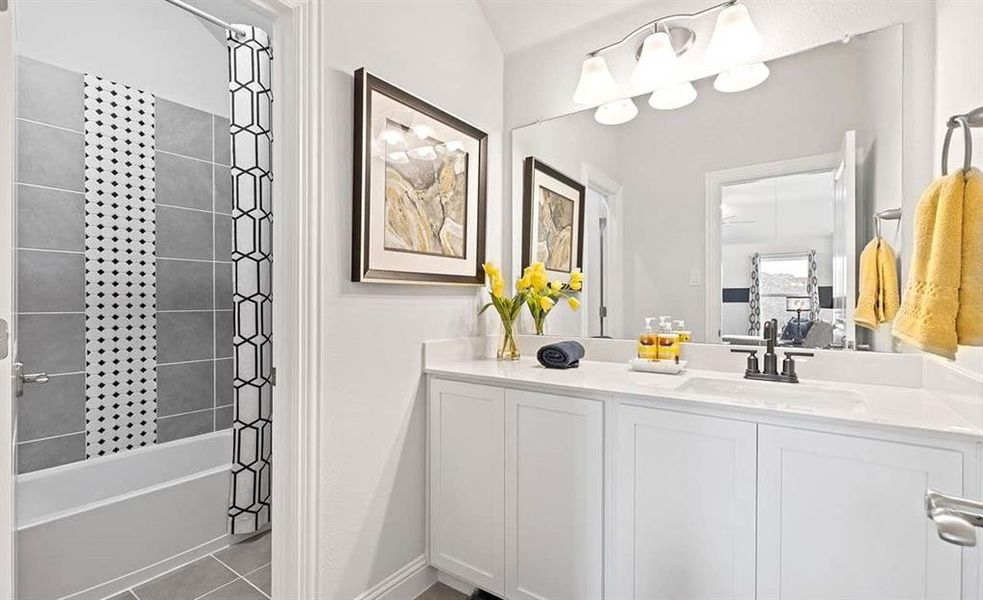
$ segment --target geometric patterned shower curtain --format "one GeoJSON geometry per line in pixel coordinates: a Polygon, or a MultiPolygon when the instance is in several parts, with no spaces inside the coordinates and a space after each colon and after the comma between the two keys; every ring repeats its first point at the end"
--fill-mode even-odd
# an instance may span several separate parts
{"type": "Polygon", "coordinates": [[[817,251],[813,249],[809,251],[808,258],[807,290],[810,298],[810,308],[809,317],[811,322],[815,322],[818,318],[820,309],[820,300],[818,290],[818,276],[817,251]]]}
{"type": "Polygon", "coordinates": [[[749,298],[749,322],[748,335],[756,336],[761,334],[761,330],[760,311],[761,307],[760,288],[760,254],[754,253],[751,257],[751,268],[749,298]]]}
{"type": "Polygon", "coordinates": [[[231,534],[248,533],[264,528],[271,520],[272,427],[273,372],[272,367],[272,106],[271,64],[272,58],[269,36],[261,29],[237,24],[236,28],[248,35],[238,40],[230,31],[228,38],[231,103],[231,160],[233,216],[234,356],[234,400],[232,484],[229,513],[231,534]]]}

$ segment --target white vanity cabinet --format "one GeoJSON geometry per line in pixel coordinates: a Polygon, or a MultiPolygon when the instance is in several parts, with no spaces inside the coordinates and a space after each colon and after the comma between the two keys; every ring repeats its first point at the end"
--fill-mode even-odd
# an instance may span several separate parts
{"type": "Polygon", "coordinates": [[[617,418],[615,561],[617,568],[617,597],[622,598],[681,600],[700,598],[729,599],[753,598],[755,593],[755,491],[756,487],[755,424],[628,405],[619,407],[617,418]]]}
{"type": "Polygon", "coordinates": [[[961,549],[938,539],[933,523],[926,518],[923,498],[926,487],[957,495],[963,494],[963,453],[952,450],[780,427],[758,426],[758,552],[757,599],[825,599],[834,600],[915,599],[936,600],[961,598],[961,549]]]}

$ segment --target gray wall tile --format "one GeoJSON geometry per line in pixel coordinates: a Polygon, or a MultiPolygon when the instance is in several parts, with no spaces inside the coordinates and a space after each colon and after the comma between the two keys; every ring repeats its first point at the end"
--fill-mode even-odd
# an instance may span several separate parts
{"type": "Polygon", "coordinates": [[[156,101],[155,133],[156,147],[162,150],[211,161],[212,157],[212,137],[213,131],[212,114],[158,97],[156,101]]]}
{"type": "Polygon", "coordinates": [[[162,417],[214,407],[214,361],[209,361],[171,365],[160,365],[157,370],[157,390],[158,416],[162,417]]]}
{"type": "Polygon", "coordinates": [[[232,261],[232,222],[231,217],[223,215],[215,214],[215,239],[214,243],[215,247],[215,260],[220,261],[232,261]]]}
{"type": "Polygon", "coordinates": [[[83,127],[83,79],[82,74],[22,56],[17,58],[17,116],[44,123],[81,131],[83,127]]]}
{"type": "Polygon", "coordinates": [[[158,259],[156,272],[157,294],[157,307],[158,311],[179,310],[207,310],[213,308],[213,264],[206,262],[166,259],[158,259]]]}
{"type": "Polygon", "coordinates": [[[83,460],[85,456],[85,442],[83,433],[69,435],[18,444],[17,453],[17,465],[18,473],[25,473],[83,460]]]}
{"type": "Polygon", "coordinates": [[[24,395],[17,399],[18,439],[23,442],[43,438],[85,431],[85,388],[84,373],[68,375],[52,376],[46,385],[25,385],[24,395]]]}
{"type": "Polygon", "coordinates": [[[34,123],[18,120],[17,125],[17,182],[33,184],[80,192],[84,192],[84,171],[83,138],[81,134],[34,123]]]}
{"type": "Polygon", "coordinates": [[[233,309],[233,303],[232,263],[215,263],[215,308],[220,309],[233,309]]]}
{"type": "Polygon", "coordinates": [[[30,250],[17,250],[18,310],[24,312],[73,312],[85,310],[84,287],[84,254],[30,250]]]}
{"type": "Polygon", "coordinates": [[[232,427],[233,417],[233,406],[226,406],[215,409],[215,430],[217,431],[230,428],[232,427]]]}
{"type": "Polygon", "coordinates": [[[214,162],[224,165],[231,165],[231,140],[230,123],[229,119],[213,115],[214,123],[214,140],[215,144],[214,153],[214,162]]]}
{"type": "Polygon", "coordinates": [[[84,337],[84,314],[73,314],[23,315],[18,315],[19,357],[27,372],[36,372],[43,371],[49,374],[84,371],[85,348],[84,337]]]}
{"type": "Polygon", "coordinates": [[[215,199],[214,210],[219,213],[232,214],[232,185],[230,168],[218,165],[214,165],[215,199]]]}
{"type": "Polygon", "coordinates": [[[159,363],[167,363],[209,359],[213,357],[212,337],[213,333],[213,312],[162,312],[157,314],[157,350],[159,363]]]}
{"type": "Polygon", "coordinates": [[[216,379],[215,398],[215,405],[218,407],[229,405],[233,403],[233,359],[220,359],[215,361],[215,375],[216,379]]]}
{"type": "Polygon", "coordinates": [[[17,243],[19,247],[73,251],[84,252],[84,197],[82,193],[60,191],[26,185],[18,185],[16,189],[17,197],[17,243]]]}
{"type": "Polygon", "coordinates": [[[236,579],[236,575],[212,557],[208,556],[175,570],[134,588],[135,595],[142,600],[163,600],[192,599],[197,598],[204,594],[236,579]]]}
{"type": "Polygon", "coordinates": [[[155,152],[155,198],[157,203],[211,211],[213,207],[213,197],[212,164],[163,152],[155,152]]]}
{"type": "Polygon", "coordinates": [[[233,311],[215,311],[215,346],[216,358],[224,358],[233,356],[233,311]]]}
{"type": "Polygon", "coordinates": [[[258,590],[243,579],[238,579],[233,582],[209,593],[201,598],[201,600],[267,600],[267,597],[258,590]]]}
{"type": "MultiPolygon", "coordinates": [[[[214,411],[209,409],[204,411],[168,417],[159,417],[157,421],[158,433],[158,444],[212,432],[214,411]]],[[[143,598],[142,594],[138,591],[137,593],[143,598]]]]}
{"type": "Polygon", "coordinates": [[[158,206],[156,212],[157,256],[167,258],[184,258],[212,260],[213,214],[176,208],[158,206]]]}

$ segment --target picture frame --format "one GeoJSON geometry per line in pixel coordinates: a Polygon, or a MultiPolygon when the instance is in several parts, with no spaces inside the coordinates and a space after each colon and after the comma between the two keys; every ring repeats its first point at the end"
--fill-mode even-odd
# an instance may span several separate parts
{"type": "Polygon", "coordinates": [[[586,199],[586,187],[576,180],[533,156],[524,158],[523,169],[522,269],[536,262],[543,262],[550,278],[565,280],[574,269],[583,269],[585,205],[586,199]],[[546,208],[550,212],[547,219],[546,208]]]}
{"type": "Polygon", "coordinates": [[[480,129],[359,68],[354,74],[354,121],[352,263],[352,282],[439,285],[483,285],[487,218],[487,163],[488,135],[480,129]]]}

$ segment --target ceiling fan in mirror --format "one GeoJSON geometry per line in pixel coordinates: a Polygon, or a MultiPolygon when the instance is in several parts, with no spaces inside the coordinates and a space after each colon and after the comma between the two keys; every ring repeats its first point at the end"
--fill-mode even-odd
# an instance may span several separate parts
{"type": "Polygon", "coordinates": [[[606,125],[615,125],[631,121],[639,112],[630,94],[626,94],[611,73],[603,55],[625,45],[649,31],[635,53],[636,63],[630,79],[630,90],[651,91],[648,104],[659,110],[671,110],[690,105],[697,97],[697,91],[686,74],[679,56],[691,49],[697,37],[696,32],[685,24],[715,12],[718,13],[713,33],[702,57],[704,64],[717,73],[713,86],[717,91],[730,93],[748,90],[762,83],[769,75],[769,68],[757,58],[765,41],[752,21],[747,8],[736,0],[730,0],[697,12],[661,17],[634,30],[620,40],[597,49],[587,54],[582,66],[580,78],[573,97],[576,103],[597,107],[594,120],[606,125]]]}

